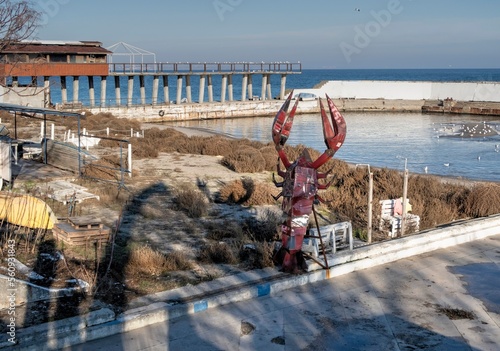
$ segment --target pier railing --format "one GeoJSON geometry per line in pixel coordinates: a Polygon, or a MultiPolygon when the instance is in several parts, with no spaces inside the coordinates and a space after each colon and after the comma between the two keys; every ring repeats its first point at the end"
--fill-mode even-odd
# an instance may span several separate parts
{"type": "Polygon", "coordinates": [[[197,74],[204,73],[210,74],[231,73],[285,73],[289,74],[294,73],[298,74],[302,72],[302,66],[300,62],[295,63],[287,62],[214,62],[211,63],[203,62],[186,63],[180,62],[170,63],[109,63],[109,70],[110,74],[160,74],[193,73],[197,74]]]}

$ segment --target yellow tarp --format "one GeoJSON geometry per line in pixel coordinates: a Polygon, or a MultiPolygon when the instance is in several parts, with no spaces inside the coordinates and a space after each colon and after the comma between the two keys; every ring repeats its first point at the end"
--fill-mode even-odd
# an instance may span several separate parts
{"type": "Polygon", "coordinates": [[[0,219],[19,226],[35,229],[52,229],[57,220],[57,219],[50,207],[42,200],[29,195],[19,195],[8,193],[0,193],[0,219]]]}

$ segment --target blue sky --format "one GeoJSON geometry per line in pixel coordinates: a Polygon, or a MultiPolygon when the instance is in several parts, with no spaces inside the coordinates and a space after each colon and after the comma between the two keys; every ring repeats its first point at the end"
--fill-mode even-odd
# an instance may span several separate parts
{"type": "Polygon", "coordinates": [[[157,62],[237,62],[241,61],[266,62],[284,61],[301,62],[304,68],[455,68],[500,68],[500,0],[465,1],[461,0],[311,0],[175,0],[33,0],[44,14],[43,23],[36,36],[39,40],[99,40],[107,47],[118,42],[124,42],[155,53],[157,62]]]}

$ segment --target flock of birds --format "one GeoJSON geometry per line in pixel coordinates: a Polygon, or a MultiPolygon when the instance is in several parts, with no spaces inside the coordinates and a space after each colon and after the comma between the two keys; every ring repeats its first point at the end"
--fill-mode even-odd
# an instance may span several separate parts
{"type": "MultiPolygon", "coordinates": [[[[456,125],[454,124],[446,125],[442,127],[441,131],[444,131],[447,135],[463,137],[479,137],[494,136],[500,134],[497,130],[484,122],[476,124],[468,124],[460,125],[459,128],[460,128],[458,132],[456,130],[456,125]]],[[[494,150],[496,153],[500,153],[500,144],[496,144],[494,150]]],[[[429,169],[428,166],[423,167],[424,173],[428,173],[429,169]]],[[[443,164],[444,167],[448,167],[452,164],[448,162],[443,164]]],[[[480,154],[477,158],[478,162],[482,159],[480,154]]],[[[439,138],[439,136],[436,137],[439,138]]]]}

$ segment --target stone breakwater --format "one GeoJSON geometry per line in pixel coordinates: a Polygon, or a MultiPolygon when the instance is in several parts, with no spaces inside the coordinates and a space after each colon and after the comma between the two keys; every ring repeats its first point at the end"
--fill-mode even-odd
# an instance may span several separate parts
{"type": "MultiPolygon", "coordinates": [[[[282,105],[283,100],[271,100],[269,101],[258,101],[214,103],[199,104],[195,103],[172,104],[168,105],[92,108],[88,110],[94,114],[105,112],[111,113],[122,118],[134,118],[153,123],[186,120],[215,119],[249,117],[273,117],[282,105]]],[[[500,116],[500,103],[488,102],[461,102],[455,101],[451,104],[438,100],[415,100],[363,99],[333,99],[338,108],[343,112],[401,112],[466,114],[500,116]]],[[[300,102],[296,114],[319,113],[319,104],[317,100],[300,102]]]]}
{"type": "MultiPolygon", "coordinates": [[[[303,94],[308,97],[299,104],[297,113],[319,113],[318,97],[323,99],[327,95],[333,99],[341,111],[370,112],[404,112],[465,114],[500,116],[500,83],[490,82],[466,82],[462,83],[448,82],[370,81],[328,81],[309,89],[294,89],[294,95],[303,94]]],[[[113,107],[100,107],[90,108],[91,113],[109,112],[123,118],[138,118],[148,122],[162,122],[178,120],[187,120],[274,116],[284,101],[277,99],[268,100],[234,101],[212,102],[205,103],[187,102],[172,103],[163,105],[137,105],[113,107]]]]}

